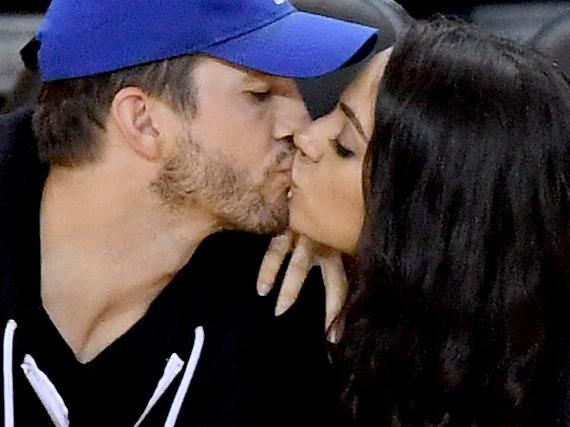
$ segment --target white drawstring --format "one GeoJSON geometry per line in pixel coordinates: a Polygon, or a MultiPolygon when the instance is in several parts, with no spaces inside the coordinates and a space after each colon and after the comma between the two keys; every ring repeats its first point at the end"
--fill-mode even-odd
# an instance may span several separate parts
{"type": "Polygon", "coordinates": [[[13,346],[14,336],[17,325],[14,320],[9,320],[6,325],[3,342],[3,362],[4,408],[4,427],[14,427],[14,401],[13,378],[13,346]]]}
{"type": "Polygon", "coordinates": [[[143,413],[137,421],[134,427],[139,427],[142,422],[153,407],[182,369],[184,363],[176,353],[173,353],[168,361],[163,374],[157,385],[157,386],[143,413]]]}
{"type": "Polygon", "coordinates": [[[172,404],[166,421],[164,427],[173,427],[175,424],[179,414],[182,405],[200,358],[204,342],[204,329],[200,326],[195,329],[195,336],[194,345],[182,379],[172,404]]]}
{"type": "Polygon", "coordinates": [[[21,366],[27,379],[48,413],[52,421],[56,427],[69,427],[68,410],[63,399],[45,373],[40,370],[32,356],[25,354],[24,361],[21,366]]]}
{"type": "MultiPolygon", "coordinates": [[[[68,410],[62,398],[53,384],[49,379],[38,367],[32,356],[25,354],[24,362],[21,366],[25,375],[54,423],[58,427],[69,427],[68,410]]],[[[14,336],[17,325],[14,320],[9,320],[6,326],[3,343],[4,410],[4,427],[14,427],[14,401],[13,378],[13,346],[14,336]]],[[[180,384],[168,414],[164,427],[174,427],[180,411],[201,356],[205,337],[203,327],[196,327],[194,345],[180,384]]],[[[184,362],[174,353],[168,362],[162,377],[144,412],[134,426],[138,427],[154,405],[181,370],[184,362]]]]}

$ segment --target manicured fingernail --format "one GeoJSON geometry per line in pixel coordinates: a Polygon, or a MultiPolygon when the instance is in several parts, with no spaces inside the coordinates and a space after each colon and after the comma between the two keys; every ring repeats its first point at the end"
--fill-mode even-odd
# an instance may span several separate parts
{"type": "Polygon", "coordinates": [[[283,301],[279,300],[276,307],[275,312],[275,316],[279,316],[286,312],[289,308],[290,307],[290,303],[287,301],[283,301]]]}
{"type": "Polygon", "coordinates": [[[261,283],[257,285],[258,296],[267,296],[271,289],[271,287],[266,283],[261,283]]]}

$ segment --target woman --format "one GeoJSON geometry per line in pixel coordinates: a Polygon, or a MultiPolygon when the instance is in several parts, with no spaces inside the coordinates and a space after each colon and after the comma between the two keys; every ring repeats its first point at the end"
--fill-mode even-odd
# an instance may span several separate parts
{"type": "Polygon", "coordinates": [[[565,425],[570,421],[568,344],[570,267],[570,90],[562,74],[546,59],[511,42],[484,33],[465,24],[442,20],[414,25],[392,49],[377,56],[345,92],[337,108],[296,136],[299,152],[294,163],[290,221],[293,230],[354,256],[357,265],[351,297],[346,312],[346,333],[343,341],[344,399],[356,426],[535,426],[565,425]]]}

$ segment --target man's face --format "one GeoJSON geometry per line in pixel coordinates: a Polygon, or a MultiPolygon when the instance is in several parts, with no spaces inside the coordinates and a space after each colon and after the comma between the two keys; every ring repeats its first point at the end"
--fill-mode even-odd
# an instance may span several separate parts
{"type": "Polygon", "coordinates": [[[181,114],[179,120],[186,124],[179,127],[176,153],[167,163],[153,186],[171,207],[198,206],[214,217],[221,228],[246,230],[258,233],[276,233],[284,229],[288,222],[287,194],[290,186],[290,177],[294,148],[292,138],[293,132],[309,122],[309,116],[296,85],[293,80],[268,75],[237,67],[216,59],[203,57],[193,70],[193,80],[196,93],[196,110],[191,117],[185,117],[181,114]]]}

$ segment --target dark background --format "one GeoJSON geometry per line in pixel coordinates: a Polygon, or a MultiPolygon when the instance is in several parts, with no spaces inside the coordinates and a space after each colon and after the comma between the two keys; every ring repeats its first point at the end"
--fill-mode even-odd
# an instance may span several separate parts
{"type": "MultiPolygon", "coordinates": [[[[474,1],[466,0],[462,1],[442,0],[403,0],[398,2],[406,8],[411,15],[415,17],[422,17],[437,13],[464,15],[468,15],[471,7],[484,4],[533,3],[533,2],[525,0],[515,2],[511,1],[474,1]]],[[[49,0],[3,0],[0,6],[0,13],[14,12],[19,13],[40,13],[46,11],[49,0]]],[[[540,3],[549,3],[547,0],[540,3]]]]}
{"type": "MultiPolygon", "coordinates": [[[[468,10],[470,5],[476,3],[483,3],[481,2],[438,0],[431,1],[429,0],[405,0],[398,2],[403,6],[414,16],[419,17],[427,15],[436,12],[456,12],[461,14],[468,10]]],[[[49,3],[49,0],[3,0],[0,6],[0,13],[40,13],[45,12],[49,3]]]]}
{"type": "MultiPolygon", "coordinates": [[[[438,14],[455,16],[477,24],[500,35],[525,43],[531,43],[551,28],[563,16],[570,16],[570,0],[509,0],[465,0],[461,1],[443,0],[397,0],[413,18],[423,18],[438,14]]],[[[9,100],[15,98],[14,94],[18,93],[18,82],[23,81],[20,76],[26,77],[19,55],[19,51],[33,35],[41,17],[51,0],[0,0],[0,112],[10,107],[9,100]]],[[[554,57],[560,63],[564,62],[564,69],[570,70],[570,19],[567,19],[568,32],[558,37],[567,41],[554,57]]],[[[324,3],[331,0],[318,0],[324,3]]]]}

